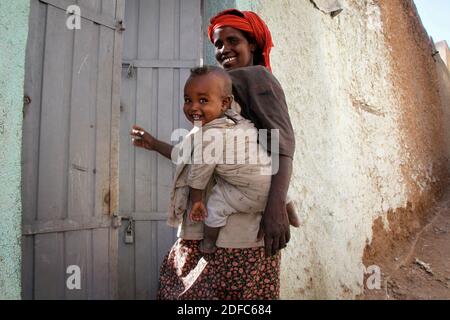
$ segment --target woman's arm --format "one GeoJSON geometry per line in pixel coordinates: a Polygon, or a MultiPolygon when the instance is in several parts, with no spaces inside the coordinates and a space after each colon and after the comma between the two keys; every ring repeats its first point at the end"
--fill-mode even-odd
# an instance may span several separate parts
{"type": "Polygon", "coordinates": [[[285,201],[292,171],[292,161],[295,149],[295,137],[282,87],[276,78],[262,66],[254,66],[233,70],[229,72],[233,82],[233,92],[237,102],[242,106],[242,115],[252,120],[258,129],[268,129],[268,139],[266,148],[274,156],[279,156],[279,171],[273,176],[268,200],[261,224],[259,235],[260,240],[264,235],[266,254],[273,255],[279,250],[285,247],[290,238],[290,234],[285,201]],[[279,138],[278,150],[272,150],[271,136],[271,129],[277,129],[279,138]]]}
{"type": "Polygon", "coordinates": [[[155,138],[144,130],[144,129],[137,125],[133,125],[132,130],[129,132],[132,137],[132,142],[134,146],[147,149],[148,150],[157,152],[166,158],[171,159],[171,155],[173,147],[172,145],[166,143],[159,140],[155,138]]]}
{"type": "Polygon", "coordinates": [[[290,239],[290,228],[286,210],[286,198],[292,171],[292,159],[288,157],[280,155],[279,162],[279,170],[272,178],[268,199],[265,210],[262,217],[260,228],[258,235],[259,240],[264,237],[266,257],[267,256],[275,255],[278,250],[285,248],[290,239]]]}

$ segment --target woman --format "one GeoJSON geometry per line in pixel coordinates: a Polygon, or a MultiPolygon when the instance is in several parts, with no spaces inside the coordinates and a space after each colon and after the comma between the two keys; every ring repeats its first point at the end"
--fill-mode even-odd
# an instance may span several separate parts
{"type": "MultiPolygon", "coordinates": [[[[208,31],[209,38],[216,48],[216,60],[222,65],[224,69],[229,70],[233,81],[233,93],[241,108],[242,115],[252,121],[258,129],[279,129],[280,138],[279,151],[279,172],[273,176],[269,199],[262,219],[259,237],[264,233],[266,255],[273,255],[280,249],[285,247],[290,238],[289,225],[286,216],[285,202],[280,199],[286,199],[286,195],[292,170],[292,159],[295,147],[294,134],[288,113],[283,90],[277,80],[271,73],[270,52],[273,45],[270,31],[264,22],[257,14],[247,11],[242,12],[235,9],[230,9],[219,13],[212,18],[208,31]]],[[[290,210],[291,224],[298,227],[299,223],[295,219],[292,203],[289,203],[288,210],[290,210]]],[[[270,151],[270,142],[268,146],[270,151]]]]}
{"type": "MultiPolygon", "coordinates": [[[[259,16],[252,12],[242,12],[231,8],[218,14],[210,21],[209,36],[216,49],[216,61],[228,71],[233,81],[233,93],[243,116],[253,121],[257,129],[279,129],[279,170],[272,178],[269,198],[263,215],[254,216],[234,214],[230,216],[226,226],[221,229],[218,241],[222,246],[212,254],[202,255],[197,247],[203,234],[201,224],[190,221],[185,217],[179,234],[180,238],[174,245],[161,266],[158,299],[279,299],[280,249],[285,247],[290,238],[289,227],[285,201],[292,168],[292,160],[295,142],[283,91],[279,83],[271,73],[270,58],[270,50],[273,45],[270,32],[259,16]]],[[[169,158],[173,147],[149,136],[142,128],[134,126],[132,132],[134,145],[157,151],[169,158]]],[[[273,152],[267,144],[268,150],[273,152]]]]}

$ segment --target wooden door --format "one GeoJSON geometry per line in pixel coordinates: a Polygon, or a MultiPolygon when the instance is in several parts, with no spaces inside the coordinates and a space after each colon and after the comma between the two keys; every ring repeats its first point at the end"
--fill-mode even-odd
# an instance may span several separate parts
{"type": "Polygon", "coordinates": [[[31,0],[29,36],[27,51],[25,88],[26,100],[24,111],[22,182],[23,214],[23,237],[22,286],[24,299],[105,299],[117,297],[118,230],[114,225],[113,214],[118,212],[118,155],[122,34],[119,21],[123,19],[124,0],[31,0]],[[66,23],[68,16],[65,10],[72,4],[79,5],[81,16],[81,29],[69,29],[66,23]],[[70,266],[78,266],[80,273],[80,287],[67,286],[67,282],[74,273],[70,266]]]}

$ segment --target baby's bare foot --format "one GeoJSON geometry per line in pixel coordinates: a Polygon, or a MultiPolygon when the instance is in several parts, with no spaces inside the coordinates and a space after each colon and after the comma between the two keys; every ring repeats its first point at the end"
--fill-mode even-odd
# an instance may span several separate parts
{"type": "Polygon", "coordinates": [[[300,222],[297,215],[294,212],[293,216],[292,214],[288,214],[288,217],[290,225],[296,228],[299,228],[300,226],[300,222]]]}
{"type": "Polygon", "coordinates": [[[290,202],[286,205],[286,209],[288,217],[289,222],[293,227],[298,228],[300,227],[300,222],[294,206],[292,202],[290,202]]]}
{"type": "Polygon", "coordinates": [[[201,241],[199,245],[199,250],[203,253],[210,254],[214,253],[217,249],[214,242],[209,241],[205,239],[201,241]]]}

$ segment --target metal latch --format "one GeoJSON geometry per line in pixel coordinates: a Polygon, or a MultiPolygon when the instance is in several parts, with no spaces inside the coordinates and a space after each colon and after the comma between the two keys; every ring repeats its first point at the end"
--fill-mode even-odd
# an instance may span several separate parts
{"type": "Polygon", "coordinates": [[[112,227],[117,228],[119,228],[122,224],[122,216],[121,216],[116,213],[115,212],[112,216],[112,227]]]}

